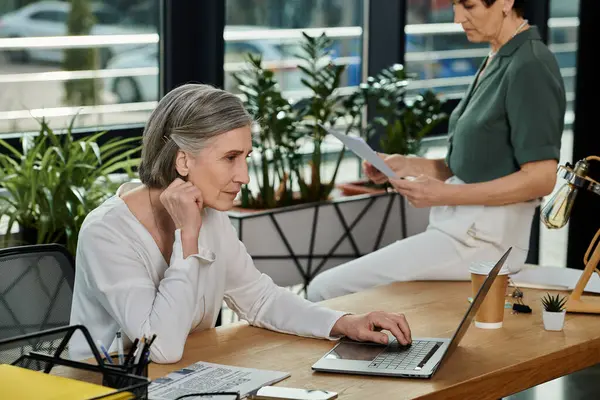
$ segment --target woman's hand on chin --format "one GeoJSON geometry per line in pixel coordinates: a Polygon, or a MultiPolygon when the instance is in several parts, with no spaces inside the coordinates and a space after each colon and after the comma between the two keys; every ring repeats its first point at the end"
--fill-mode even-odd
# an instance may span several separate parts
{"type": "Polygon", "coordinates": [[[200,230],[202,223],[202,217],[203,199],[202,194],[198,188],[190,182],[186,182],[177,177],[160,195],[160,199],[163,205],[173,220],[176,229],[180,229],[183,248],[184,258],[190,255],[198,253],[198,239],[200,230]]]}

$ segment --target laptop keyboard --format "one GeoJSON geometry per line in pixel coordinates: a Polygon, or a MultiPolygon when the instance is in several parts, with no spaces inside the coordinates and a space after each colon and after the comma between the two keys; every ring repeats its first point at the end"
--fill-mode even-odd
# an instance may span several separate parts
{"type": "Polygon", "coordinates": [[[412,346],[403,346],[394,340],[384,351],[377,356],[369,366],[370,368],[385,369],[412,370],[420,370],[427,362],[435,352],[442,344],[442,342],[428,341],[413,341],[412,346]]]}

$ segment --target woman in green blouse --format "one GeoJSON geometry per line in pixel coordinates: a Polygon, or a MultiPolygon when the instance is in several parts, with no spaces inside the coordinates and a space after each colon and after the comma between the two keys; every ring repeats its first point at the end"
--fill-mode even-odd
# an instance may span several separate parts
{"type": "MultiPolygon", "coordinates": [[[[429,226],[425,232],[394,243],[384,248],[318,275],[308,288],[309,299],[315,301],[333,297],[396,281],[417,280],[468,280],[470,262],[497,261],[509,246],[514,248],[507,262],[512,272],[518,271],[525,261],[534,212],[542,197],[550,193],[555,185],[566,104],[564,85],[555,57],[542,41],[538,29],[523,18],[525,0],[454,0],[455,23],[461,24],[469,40],[477,43],[488,42],[491,49],[467,92],[450,117],[448,152],[446,159],[429,159],[396,155],[385,155],[386,163],[401,177],[415,178],[391,180],[391,184],[415,207],[431,207],[429,226]]],[[[388,179],[370,164],[363,167],[369,179],[379,184],[388,179]]]]}

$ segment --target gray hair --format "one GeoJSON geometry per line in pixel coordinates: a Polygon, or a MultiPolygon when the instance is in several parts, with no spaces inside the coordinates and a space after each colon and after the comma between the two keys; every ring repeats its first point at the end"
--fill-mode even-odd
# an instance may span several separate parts
{"type": "Polygon", "coordinates": [[[201,150],[215,137],[226,132],[252,124],[252,117],[245,109],[241,100],[235,95],[208,85],[198,84],[185,84],[174,89],[165,95],[160,101],[150,116],[143,133],[142,158],[139,168],[140,181],[149,187],[163,189],[178,177],[175,165],[176,156],[179,149],[196,155],[201,150]]]}

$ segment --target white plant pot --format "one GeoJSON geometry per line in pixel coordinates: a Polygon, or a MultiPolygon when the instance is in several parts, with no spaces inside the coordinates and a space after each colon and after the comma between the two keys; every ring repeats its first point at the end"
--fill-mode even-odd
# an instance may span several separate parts
{"type": "Polygon", "coordinates": [[[543,318],[544,328],[549,331],[561,331],[564,325],[566,310],[564,310],[561,312],[550,312],[543,310],[543,318]]]}

